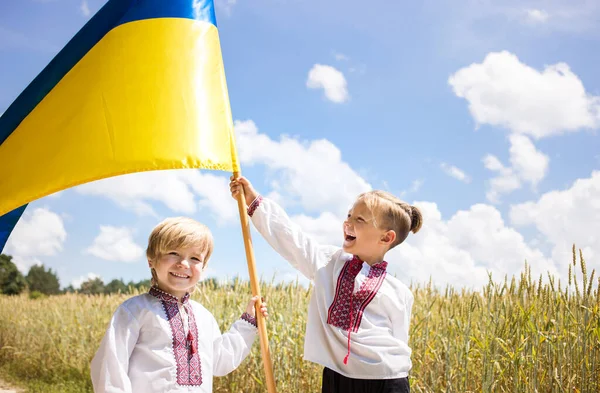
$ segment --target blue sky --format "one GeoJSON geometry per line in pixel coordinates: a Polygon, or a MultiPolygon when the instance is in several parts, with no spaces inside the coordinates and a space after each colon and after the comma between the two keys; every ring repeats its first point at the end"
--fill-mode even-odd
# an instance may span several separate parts
{"type": "MultiPolygon", "coordinates": [[[[406,283],[427,281],[431,276],[435,283],[477,287],[486,282],[488,270],[497,278],[519,273],[527,259],[534,275],[547,271],[565,278],[573,242],[584,251],[589,270],[599,268],[600,242],[600,78],[598,74],[600,30],[594,22],[600,15],[600,5],[592,1],[445,1],[404,2],[380,1],[216,0],[218,25],[243,172],[265,194],[281,201],[295,221],[323,242],[340,244],[342,219],[357,193],[370,188],[385,189],[422,208],[425,215],[424,229],[388,254],[390,270],[406,283]]],[[[150,277],[143,254],[147,237],[154,225],[167,216],[190,215],[211,227],[217,244],[206,275],[222,278],[248,275],[235,201],[228,196],[228,174],[201,170],[136,174],[88,184],[31,203],[5,249],[25,272],[33,263],[43,263],[57,271],[62,285],[77,284],[88,277],[99,276],[106,282],[114,278],[136,281],[150,277]]],[[[0,114],[105,2],[101,0],[26,0],[0,2],[0,114]]],[[[258,272],[267,279],[290,280],[298,274],[253,233],[258,272]]]]}

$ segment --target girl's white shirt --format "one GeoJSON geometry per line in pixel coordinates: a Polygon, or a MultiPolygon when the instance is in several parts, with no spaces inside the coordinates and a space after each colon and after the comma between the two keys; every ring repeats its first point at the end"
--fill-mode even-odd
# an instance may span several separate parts
{"type": "MultiPolygon", "coordinates": [[[[228,332],[221,334],[219,327],[213,315],[200,304],[192,300],[188,300],[192,308],[198,332],[197,348],[201,365],[202,384],[198,386],[182,386],[177,383],[177,368],[173,346],[172,330],[160,299],[147,293],[129,299],[119,306],[112,317],[103,340],[91,363],[91,376],[95,393],[130,393],[197,392],[208,393],[212,392],[213,376],[223,376],[237,368],[249,353],[257,334],[257,327],[241,319],[236,321],[228,332]]],[[[189,317],[183,306],[179,303],[178,307],[186,336],[189,329],[189,317]]]]}
{"type": "MultiPolygon", "coordinates": [[[[299,226],[291,221],[283,209],[273,201],[263,197],[251,218],[257,230],[274,249],[293,266],[314,283],[314,290],[309,303],[304,349],[304,359],[329,368],[345,376],[360,379],[387,379],[407,377],[412,366],[411,357],[411,349],[408,344],[411,312],[414,299],[409,288],[390,274],[386,274],[374,298],[364,309],[361,322],[357,332],[351,334],[351,352],[347,364],[342,363],[348,351],[348,331],[328,324],[328,311],[333,302],[339,275],[347,261],[351,260],[354,256],[344,252],[341,247],[320,245],[312,238],[303,232],[299,226]]],[[[367,263],[363,262],[361,270],[355,280],[354,289],[355,293],[367,278],[371,269],[367,263]]]]}

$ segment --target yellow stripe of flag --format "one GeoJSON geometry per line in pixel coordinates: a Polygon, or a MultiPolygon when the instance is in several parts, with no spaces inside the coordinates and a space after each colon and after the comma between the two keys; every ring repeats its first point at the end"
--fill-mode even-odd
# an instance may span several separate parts
{"type": "Polygon", "coordinates": [[[58,83],[0,146],[0,155],[3,163],[0,167],[0,188],[4,194],[0,201],[0,216],[31,201],[64,189],[98,179],[133,172],[168,169],[199,168],[240,171],[236,154],[232,120],[218,33],[215,25],[204,21],[181,18],[154,18],[125,23],[113,29],[96,44],[58,83]]]}

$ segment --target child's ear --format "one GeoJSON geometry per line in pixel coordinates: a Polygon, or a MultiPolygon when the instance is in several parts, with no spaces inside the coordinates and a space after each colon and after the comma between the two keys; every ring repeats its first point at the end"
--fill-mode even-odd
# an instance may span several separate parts
{"type": "Polygon", "coordinates": [[[394,230],[390,230],[386,232],[385,233],[381,239],[382,242],[389,246],[396,240],[396,234],[394,230]]]}
{"type": "Polygon", "coordinates": [[[148,264],[149,268],[153,268],[153,264],[152,260],[148,259],[148,264]]]}

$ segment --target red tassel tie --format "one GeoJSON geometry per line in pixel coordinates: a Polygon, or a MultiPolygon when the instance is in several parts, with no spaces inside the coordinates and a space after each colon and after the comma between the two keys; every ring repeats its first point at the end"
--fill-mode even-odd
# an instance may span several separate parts
{"type": "Polygon", "coordinates": [[[343,361],[344,365],[348,365],[347,364],[351,351],[351,334],[353,327],[353,295],[351,292],[350,299],[350,318],[348,330],[347,349],[348,347],[347,354],[343,361]]]}
{"type": "Polygon", "coordinates": [[[189,350],[192,355],[196,353],[197,351],[197,346],[195,342],[194,341],[193,335],[192,335],[191,331],[192,330],[188,331],[187,340],[189,344],[189,350]]]}

